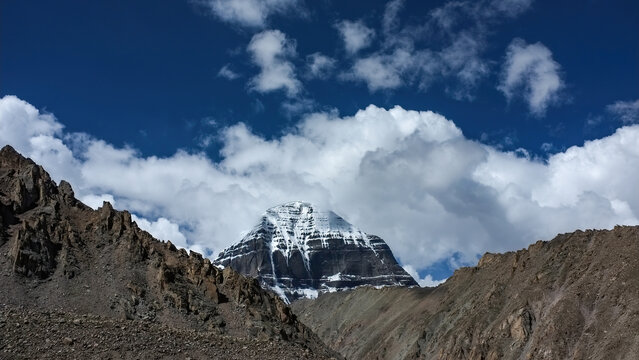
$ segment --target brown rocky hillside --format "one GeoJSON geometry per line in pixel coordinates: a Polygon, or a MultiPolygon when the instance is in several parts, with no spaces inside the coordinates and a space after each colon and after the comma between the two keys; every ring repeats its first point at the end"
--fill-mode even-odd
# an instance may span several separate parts
{"type": "Polygon", "coordinates": [[[260,358],[330,358],[334,356],[308,328],[299,322],[286,305],[274,294],[264,291],[255,280],[244,277],[230,269],[219,270],[199,254],[176,249],[170,242],[162,243],[138,228],[128,212],[114,210],[108,202],[95,211],[75,199],[70,185],[64,181],[56,185],[42,167],[23,157],[8,145],[0,153],[0,358],[66,358],[71,357],[140,358],[185,357],[260,358]],[[193,346],[195,339],[204,340],[193,346]],[[181,341],[192,337],[193,341],[181,341]]]}
{"type": "Polygon", "coordinates": [[[581,231],[560,235],[550,242],[539,241],[527,249],[503,254],[485,254],[476,267],[461,268],[443,284],[435,288],[389,288],[381,289],[363,288],[353,291],[326,294],[313,301],[301,300],[293,304],[293,308],[303,322],[313,329],[326,343],[349,359],[639,359],[639,227],[619,226],[610,231],[581,231]]]}

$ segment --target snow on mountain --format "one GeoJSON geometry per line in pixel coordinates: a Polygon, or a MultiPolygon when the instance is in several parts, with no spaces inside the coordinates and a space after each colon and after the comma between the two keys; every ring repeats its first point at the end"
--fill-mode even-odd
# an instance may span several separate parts
{"type": "Polygon", "coordinates": [[[386,243],[379,237],[365,233],[332,211],[321,211],[309,203],[296,201],[288,203],[268,209],[263,215],[259,223],[238,243],[221,252],[215,263],[225,266],[230,266],[241,273],[258,278],[265,287],[269,287],[286,300],[290,301],[302,297],[315,297],[320,293],[340,290],[363,285],[382,286],[409,286],[416,285],[415,280],[399,266],[386,243]]]}

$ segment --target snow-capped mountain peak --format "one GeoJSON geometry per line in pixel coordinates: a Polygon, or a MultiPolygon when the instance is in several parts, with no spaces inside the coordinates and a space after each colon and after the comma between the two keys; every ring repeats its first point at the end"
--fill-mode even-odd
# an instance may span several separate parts
{"type": "Polygon", "coordinates": [[[297,201],[291,202],[268,209],[262,218],[262,222],[253,230],[268,229],[272,232],[271,251],[285,251],[288,259],[292,250],[297,249],[303,253],[304,257],[308,259],[308,251],[315,251],[314,247],[309,249],[309,242],[320,239],[322,248],[329,248],[329,239],[341,238],[346,244],[368,247],[375,251],[366,234],[332,211],[323,211],[306,202],[297,201]]]}
{"type": "Polygon", "coordinates": [[[416,285],[415,281],[398,265],[386,243],[379,237],[365,233],[332,211],[321,210],[307,202],[295,201],[270,208],[262,216],[260,222],[238,243],[223,251],[216,261],[219,265],[229,266],[246,275],[257,277],[265,286],[277,291],[286,301],[301,297],[312,297],[321,292],[332,291],[363,285],[385,286],[394,285],[416,285]]]}

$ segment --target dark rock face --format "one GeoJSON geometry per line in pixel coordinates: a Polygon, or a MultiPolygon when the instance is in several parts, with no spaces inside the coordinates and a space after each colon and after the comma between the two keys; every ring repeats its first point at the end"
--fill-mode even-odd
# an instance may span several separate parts
{"type": "Polygon", "coordinates": [[[355,227],[333,212],[321,212],[308,203],[300,202],[293,202],[269,209],[262,217],[260,222],[243,240],[220,253],[216,262],[224,266],[229,266],[240,273],[257,278],[266,286],[277,292],[284,298],[290,301],[301,297],[315,297],[320,293],[356,287],[364,285],[379,286],[412,286],[417,285],[414,279],[399,266],[387,244],[379,237],[366,234],[355,227]]]}
{"type": "Polygon", "coordinates": [[[54,272],[56,267],[56,256],[61,246],[59,241],[51,241],[48,230],[51,229],[47,226],[45,217],[38,217],[33,223],[23,222],[21,227],[16,230],[14,246],[11,253],[14,259],[14,264],[13,268],[15,272],[27,276],[35,276],[45,279],[54,272]]]}
{"type": "Polygon", "coordinates": [[[332,357],[318,338],[299,322],[280,298],[264,290],[255,279],[247,278],[229,268],[221,270],[197,253],[179,250],[169,242],[160,242],[138,227],[127,211],[116,211],[107,201],[99,210],[93,210],[75,199],[71,186],[63,180],[58,187],[43,169],[7,145],[0,152],[0,290],[0,304],[28,309],[51,310],[138,321],[147,321],[174,328],[213,332],[225,336],[282,341],[315,351],[322,357],[332,357]]]}

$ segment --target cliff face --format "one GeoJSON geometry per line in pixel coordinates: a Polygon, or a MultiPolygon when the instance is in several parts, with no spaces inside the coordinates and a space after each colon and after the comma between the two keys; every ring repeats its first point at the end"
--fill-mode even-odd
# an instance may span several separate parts
{"type": "Polygon", "coordinates": [[[402,288],[368,289],[364,288],[342,293],[324,294],[314,301],[301,300],[293,304],[293,309],[325,342],[350,359],[576,359],[636,359],[639,349],[639,227],[618,227],[610,231],[581,231],[560,235],[550,242],[538,242],[524,250],[502,254],[485,254],[476,267],[458,269],[451,278],[437,288],[411,289],[402,288]]]}
{"type": "Polygon", "coordinates": [[[303,297],[315,297],[320,293],[352,288],[363,285],[378,286],[414,286],[418,283],[398,265],[388,245],[380,238],[363,232],[332,211],[320,211],[311,204],[303,202],[292,202],[268,209],[257,225],[238,243],[223,251],[215,262],[221,265],[228,266],[245,275],[258,278],[266,287],[274,290],[287,300],[292,300],[303,297]]]}
{"type": "Polygon", "coordinates": [[[256,280],[244,277],[231,269],[220,270],[199,254],[178,249],[169,242],[163,243],[138,228],[128,212],[114,210],[108,202],[95,211],[75,199],[70,185],[63,181],[57,186],[42,167],[23,157],[7,145],[0,152],[0,277],[0,302],[5,306],[98,315],[113,318],[147,321],[180,329],[199,330],[236,337],[283,340],[313,349],[319,354],[329,354],[315,335],[297,320],[285,303],[274,294],[264,291],[256,280]]]}

